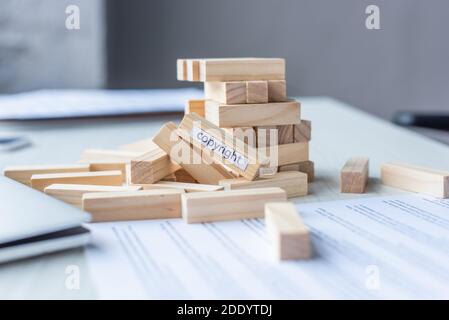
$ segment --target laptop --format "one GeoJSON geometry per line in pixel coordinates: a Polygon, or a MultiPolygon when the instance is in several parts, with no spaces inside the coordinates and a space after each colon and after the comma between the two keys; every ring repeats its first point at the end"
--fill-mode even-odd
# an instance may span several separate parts
{"type": "Polygon", "coordinates": [[[74,207],[69,206],[63,202],[48,196],[42,193],[8,178],[0,175],[0,263],[21,259],[66,249],[82,246],[89,242],[89,230],[81,226],[83,222],[90,222],[90,215],[74,207]]]}

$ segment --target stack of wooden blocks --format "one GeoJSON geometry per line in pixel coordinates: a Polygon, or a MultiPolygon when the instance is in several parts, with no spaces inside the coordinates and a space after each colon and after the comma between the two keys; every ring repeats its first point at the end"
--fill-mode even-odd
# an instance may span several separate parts
{"type": "Polygon", "coordinates": [[[185,112],[198,114],[217,126],[244,140],[249,145],[258,149],[258,154],[269,156],[275,148],[277,156],[269,167],[263,167],[260,176],[272,175],[277,172],[294,171],[306,173],[310,183],[314,178],[314,164],[309,158],[309,142],[311,138],[311,121],[301,119],[300,112],[300,102],[287,98],[285,74],[285,60],[278,58],[237,58],[233,59],[178,59],[177,64],[177,80],[204,82],[205,100],[188,100],[185,112]]]}

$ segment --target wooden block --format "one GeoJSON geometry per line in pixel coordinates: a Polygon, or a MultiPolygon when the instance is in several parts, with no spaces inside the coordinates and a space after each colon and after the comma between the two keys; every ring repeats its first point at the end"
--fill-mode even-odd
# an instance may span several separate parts
{"type": "Polygon", "coordinates": [[[231,190],[252,189],[257,188],[278,187],[282,189],[286,192],[288,198],[293,197],[306,196],[308,191],[307,176],[305,173],[292,171],[290,172],[279,172],[269,176],[260,177],[258,180],[250,181],[242,178],[222,180],[218,183],[226,190],[231,190]]]}
{"type": "Polygon", "coordinates": [[[278,139],[279,139],[277,126],[259,126],[255,127],[257,138],[257,147],[259,148],[263,148],[272,146],[276,146],[278,143],[278,139]]]}
{"type": "Polygon", "coordinates": [[[141,153],[142,154],[159,148],[152,140],[152,138],[145,138],[147,139],[143,139],[130,143],[120,146],[120,149],[123,150],[132,152],[141,153]]]}
{"type": "Polygon", "coordinates": [[[184,59],[177,59],[177,80],[182,81],[187,80],[187,61],[184,59]]]}
{"type": "MultiPolygon", "coordinates": [[[[195,148],[187,142],[181,139],[176,132],[177,127],[174,123],[171,122],[164,124],[152,140],[169,155],[171,160],[180,165],[184,169],[198,182],[204,184],[218,184],[218,181],[224,179],[233,177],[234,176],[219,165],[213,163],[212,159],[208,158],[207,154],[202,154],[200,148],[195,148]]],[[[191,116],[199,117],[194,114],[190,115],[191,116]]]]}
{"type": "Polygon", "coordinates": [[[83,194],[87,193],[106,192],[114,192],[133,191],[137,191],[143,188],[140,186],[113,186],[91,185],[65,184],[52,184],[44,189],[44,192],[49,195],[67,203],[82,209],[82,198],[83,194]]]}
{"type": "Polygon", "coordinates": [[[303,142],[310,141],[311,139],[311,121],[307,120],[300,120],[302,121],[298,124],[293,125],[293,130],[294,142],[303,142]]]}
{"type": "Polygon", "coordinates": [[[200,99],[198,100],[188,100],[185,107],[185,114],[195,113],[202,117],[205,117],[205,101],[204,99],[200,99]]]}
{"type": "Polygon", "coordinates": [[[285,80],[285,60],[280,58],[224,58],[222,59],[203,59],[199,60],[200,66],[200,81],[232,81],[255,80],[285,80]]]}
{"type": "Polygon", "coordinates": [[[309,232],[308,228],[305,226],[293,203],[284,202],[286,203],[267,203],[265,206],[265,221],[267,232],[272,242],[276,257],[280,260],[303,259],[309,259],[312,254],[309,232]]]}
{"type": "Polygon", "coordinates": [[[89,166],[89,171],[95,172],[96,171],[109,171],[120,170],[122,173],[122,178],[123,182],[126,182],[127,178],[126,165],[126,163],[122,162],[92,162],[88,164],[89,166]]]}
{"type": "Polygon", "coordinates": [[[247,81],[246,84],[246,97],[247,95],[246,103],[250,104],[255,103],[268,103],[268,86],[267,81],[247,81]]]}
{"type": "Polygon", "coordinates": [[[278,172],[278,167],[276,166],[272,166],[274,167],[261,167],[259,170],[259,178],[267,177],[267,178],[271,177],[278,172]]]}
{"type": "Polygon", "coordinates": [[[158,190],[149,190],[107,193],[87,193],[83,195],[83,210],[91,213],[93,222],[106,221],[133,220],[156,219],[178,218],[181,217],[180,195],[184,193],[182,190],[170,189],[160,189],[158,190]]]}
{"type": "Polygon", "coordinates": [[[286,101],[288,100],[286,90],[286,81],[284,80],[268,80],[268,101],[271,102],[281,102],[286,101]]]}
{"type": "Polygon", "coordinates": [[[257,154],[256,150],[230,134],[226,131],[217,127],[205,119],[193,114],[185,115],[179,126],[178,134],[184,139],[201,149],[203,154],[208,153],[213,160],[228,167],[241,175],[247,179],[252,180],[256,177],[260,168],[264,161],[263,157],[257,160],[257,154]]]}
{"type": "Polygon", "coordinates": [[[176,182],[193,183],[197,183],[197,182],[185,169],[181,168],[174,173],[175,179],[176,182]]]}
{"type": "Polygon", "coordinates": [[[132,160],[130,166],[130,180],[131,184],[151,184],[156,182],[172,174],[180,168],[180,166],[172,162],[170,158],[166,152],[159,148],[157,148],[136,158],[132,160]]]}
{"type": "Polygon", "coordinates": [[[91,149],[83,150],[80,160],[77,162],[81,163],[86,164],[97,162],[119,162],[126,163],[139,156],[143,153],[141,152],[132,151],[124,150],[113,150],[91,149]]]}
{"type": "Polygon", "coordinates": [[[258,153],[261,157],[269,159],[269,167],[277,166],[281,166],[289,164],[292,164],[309,160],[309,142],[301,142],[299,143],[285,144],[264,148],[258,148],[258,153]]]}
{"type": "Polygon", "coordinates": [[[247,92],[246,83],[243,81],[235,81],[233,82],[205,82],[205,98],[216,101],[220,103],[227,104],[242,104],[247,102],[247,92]]]}
{"type": "Polygon", "coordinates": [[[441,198],[449,198],[449,171],[434,170],[434,169],[407,164],[399,163],[388,163],[381,166],[381,178],[382,184],[392,187],[402,189],[413,192],[421,193],[441,198]]]}
{"type": "Polygon", "coordinates": [[[256,132],[254,128],[252,127],[240,127],[236,128],[222,128],[232,135],[238,139],[239,139],[251,147],[256,148],[257,146],[257,141],[256,132]]]}
{"type": "Polygon", "coordinates": [[[285,144],[294,143],[294,134],[293,125],[279,125],[278,127],[277,125],[278,135],[278,144],[285,144]]]}
{"type": "Polygon", "coordinates": [[[38,174],[32,175],[31,180],[31,184],[32,188],[42,191],[47,187],[53,184],[75,184],[98,185],[103,185],[118,186],[122,185],[122,172],[117,170],[112,171],[84,172],[55,173],[51,174],[38,174]]]}
{"type": "Polygon", "coordinates": [[[224,189],[224,187],[220,185],[211,185],[205,184],[189,183],[173,182],[165,181],[161,181],[156,184],[152,184],[142,185],[143,189],[146,190],[148,189],[165,188],[180,189],[186,192],[209,192],[220,191],[224,189]]]}
{"type": "Polygon", "coordinates": [[[260,218],[264,216],[264,207],[265,203],[270,202],[286,201],[286,195],[285,191],[279,188],[262,188],[260,189],[234,190],[215,192],[207,192],[187,193],[182,195],[182,216],[187,223],[196,223],[229,220],[260,218]]]}
{"type": "Polygon", "coordinates": [[[368,180],[369,164],[369,158],[360,157],[358,158],[352,158],[347,161],[341,170],[340,179],[340,191],[343,193],[364,193],[365,191],[368,180]]]}
{"type": "Polygon", "coordinates": [[[309,160],[308,161],[304,161],[297,163],[287,165],[279,166],[279,170],[280,172],[289,171],[297,171],[302,172],[307,174],[309,183],[314,181],[315,174],[314,171],[314,162],[309,160]]]}
{"type": "Polygon", "coordinates": [[[174,173],[169,174],[168,176],[166,176],[159,181],[167,181],[176,182],[176,177],[174,173]]]}
{"type": "Polygon", "coordinates": [[[279,125],[283,125],[300,123],[300,105],[298,101],[293,101],[258,104],[236,104],[232,105],[219,103],[211,100],[206,100],[206,119],[219,127],[241,127],[258,126],[279,125]]]}
{"type": "Polygon", "coordinates": [[[200,81],[200,72],[199,61],[195,60],[189,60],[191,59],[187,60],[187,80],[190,81],[200,81]]]}
{"type": "Polygon", "coordinates": [[[4,169],[4,175],[9,178],[26,185],[31,186],[31,182],[30,180],[32,175],[37,174],[59,173],[76,172],[89,172],[89,164],[71,164],[69,165],[37,165],[15,166],[9,166],[4,169]]]}

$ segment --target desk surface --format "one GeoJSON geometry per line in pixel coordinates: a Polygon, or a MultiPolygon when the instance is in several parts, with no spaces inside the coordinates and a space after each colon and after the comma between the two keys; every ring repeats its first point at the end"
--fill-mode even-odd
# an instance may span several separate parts
{"type": "MultiPolygon", "coordinates": [[[[302,117],[313,121],[311,149],[311,159],[315,161],[316,171],[316,181],[310,185],[310,193],[307,197],[297,198],[294,202],[320,201],[349,198],[358,196],[339,193],[339,171],[346,160],[353,156],[368,156],[370,160],[370,175],[371,179],[367,194],[360,197],[401,193],[401,191],[382,186],[379,182],[379,169],[381,164],[388,161],[398,161],[430,166],[435,168],[448,169],[449,148],[441,143],[431,140],[409,130],[403,129],[359,111],[343,103],[327,98],[302,98],[302,117]]],[[[83,149],[90,148],[112,149],[122,144],[152,136],[163,122],[182,119],[178,116],[160,116],[148,118],[71,120],[42,123],[18,123],[2,124],[2,131],[22,132],[33,141],[33,146],[24,150],[10,153],[0,153],[0,166],[27,164],[51,164],[76,162],[83,149]]],[[[0,266],[0,299],[42,298],[71,299],[87,299],[97,297],[90,278],[83,250],[77,249],[7,264],[0,266]],[[80,269],[80,288],[76,290],[65,289],[66,267],[75,265],[80,269]]]]}

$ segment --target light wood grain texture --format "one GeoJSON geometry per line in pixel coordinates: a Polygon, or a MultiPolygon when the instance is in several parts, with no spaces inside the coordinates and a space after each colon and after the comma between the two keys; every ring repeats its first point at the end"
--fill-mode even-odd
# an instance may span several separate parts
{"type": "Polygon", "coordinates": [[[259,148],[263,148],[277,145],[279,137],[278,134],[277,126],[257,126],[255,127],[257,138],[257,147],[259,148]]]}
{"type": "Polygon", "coordinates": [[[114,150],[92,149],[87,149],[82,152],[80,159],[77,163],[89,164],[87,163],[102,162],[121,162],[126,163],[139,156],[144,152],[139,151],[119,150],[114,150]]]}
{"type": "Polygon", "coordinates": [[[61,173],[72,172],[89,172],[89,164],[70,164],[68,165],[35,165],[13,166],[9,166],[4,169],[4,175],[9,178],[26,185],[31,186],[31,176],[35,174],[61,173]]]}
{"type": "Polygon", "coordinates": [[[255,103],[268,103],[268,86],[267,81],[247,81],[246,84],[246,103],[250,104],[255,103]]]}
{"type": "Polygon", "coordinates": [[[269,167],[276,166],[281,166],[300,162],[309,160],[309,142],[299,142],[301,143],[296,143],[279,145],[265,148],[258,148],[258,154],[262,157],[269,158],[269,167]]]}
{"type": "Polygon", "coordinates": [[[238,139],[242,140],[243,142],[251,147],[256,148],[257,146],[257,141],[256,132],[254,128],[252,127],[240,127],[236,128],[222,128],[238,139]]]}
{"type": "Polygon", "coordinates": [[[243,81],[233,81],[231,82],[205,82],[204,87],[205,95],[205,99],[208,99],[225,104],[239,104],[246,103],[247,99],[246,88],[246,83],[243,81]]]}
{"type": "Polygon", "coordinates": [[[145,138],[147,139],[143,139],[139,140],[126,144],[120,146],[119,149],[122,150],[139,153],[145,153],[153,150],[158,148],[158,147],[152,140],[152,138],[145,138]]]}
{"type": "Polygon", "coordinates": [[[381,170],[381,178],[382,184],[392,187],[414,192],[421,193],[441,198],[449,198],[449,171],[435,170],[435,169],[401,163],[387,163],[382,165],[381,170]]]}
{"type": "Polygon", "coordinates": [[[285,191],[279,188],[262,188],[260,189],[234,190],[215,192],[207,192],[187,193],[182,195],[182,216],[187,223],[195,223],[216,221],[245,219],[254,218],[259,218],[264,216],[264,204],[268,202],[279,202],[286,201],[286,195],[285,191]]]}
{"type": "Polygon", "coordinates": [[[305,225],[295,207],[294,204],[286,202],[287,203],[267,203],[265,206],[265,221],[267,232],[272,242],[275,255],[279,260],[306,259],[310,258],[312,254],[310,237],[308,228],[305,225]]]}
{"type": "Polygon", "coordinates": [[[308,180],[309,183],[314,181],[315,177],[315,175],[314,162],[309,160],[308,161],[304,161],[297,163],[287,165],[279,166],[279,170],[280,172],[289,171],[297,171],[302,172],[307,174],[308,180]]]}
{"type": "Polygon", "coordinates": [[[177,80],[182,81],[188,80],[187,79],[187,61],[184,59],[177,59],[177,80]]]}
{"type": "Polygon", "coordinates": [[[196,100],[188,100],[185,106],[185,114],[195,113],[202,117],[205,117],[205,100],[203,99],[198,99],[196,100]]]}
{"type": "Polygon", "coordinates": [[[65,184],[52,184],[44,189],[44,192],[50,196],[82,209],[82,198],[83,194],[87,193],[106,192],[114,192],[133,191],[137,191],[143,188],[140,186],[113,186],[91,185],[65,184]]]}
{"type": "Polygon", "coordinates": [[[231,135],[225,130],[219,128],[205,119],[193,114],[185,115],[179,126],[178,134],[184,139],[185,139],[202,150],[203,154],[208,154],[214,161],[224,165],[248,179],[251,180],[255,179],[261,166],[265,161],[262,157],[258,161],[256,150],[235,137],[231,135]],[[216,151],[211,151],[210,147],[204,146],[209,144],[210,141],[215,147],[217,143],[220,145],[226,145],[231,150],[233,150],[233,155],[237,152],[242,157],[246,159],[248,163],[245,169],[238,167],[235,162],[229,161],[232,159],[232,155],[227,156],[219,151],[222,149],[223,153],[225,149],[221,148],[216,148],[216,151]],[[201,129],[200,133],[204,138],[206,133],[209,137],[207,142],[205,143],[197,136],[198,140],[193,138],[192,135],[194,127],[201,129]]]}
{"type": "Polygon", "coordinates": [[[293,124],[300,123],[300,106],[299,102],[295,101],[280,102],[259,104],[236,104],[232,105],[219,103],[211,100],[206,100],[206,119],[219,127],[240,127],[293,124]]]}
{"type": "Polygon", "coordinates": [[[142,185],[142,188],[145,190],[161,188],[168,188],[184,190],[186,192],[212,192],[224,190],[224,187],[220,185],[213,185],[193,183],[172,182],[166,181],[161,181],[156,184],[150,184],[142,185]]]}
{"type": "Polygon", "coordinates": [[[311,139],[311,121],[307,120],[301,120],[301,122],[300,123],[293,126],[293,130],[294,142],[301,142],[310,141],[311,139]]]}
{"type": "Polygon", "coordinates": [[[199,64],[200,62],[196,60],[192,60],[191,59],[187,60],[187,80],[190,81],[200,81],[200,69],[199,64]]]}
{"type": "Polygon", "coordinates": [[[112,171],[84,172],[55,173],[51,174],[38,174],[32,175],[31,180],[31,184],[32,188],[43,192],[45,188],[53,184],[77,184],[100,185],[105,185],[118,186],[122,185],[122,172],[117,170],[112,171]]]}
{"type": "Polygon", "coordinates": [[[83,195],[83,210],[91,213],[93,222],[108,221],[133,220],[156,219],[179,218],[181,215],[180,195],[184,193],[182,190],[172,189],[160,189],[158,190],[148,190],[107,193],[87,193],[83,195]]]}
{"type": "Polygon", "coordinates": [[[126,182],[127,180],[126,163],[122,162],[92,162],[88,164],[89,166],[89,171],[95,172],[96,171],[107,171],[120,170],[122,173],[122,178],[123,182],[126,182]]]}
{"type": "Polygon", "coordinates": [[[284,80],[268,80],[268,101],[271,102],[281,102],[286,101],[288,100],[286,90],[286,81],[284,80]]]}
{"type": "Polygon", "coordinates": [[[214,163],[212,159],[209,158],[207,154],[202,154],[201,149],[194,147],[189,143],[181,139],[176,132],[177,127],[174,123],[170,122],[163,125],[160,129],[158,133],[154,136],[153,141],[169,155],[171,160],[179,165],[184,169],[197,181],[204,184],[218,184],[218,181],[227,178],[233,178],[233,175],[231,174],[218,164],[214,163]]]}
{"type": "Polygon", "coordinates": [[[279,172],[269,176],[261,177],[253,181],[249,181],[243,178],[222,180],[218,183],[226,190],[234,190],[249,189],[273,187],[278,187],[284,190],[289,198],[292,197],[298,197],[307,195],[308,190],[307,177],[306,173],[290,171],[291,172],[279,172]]]}
{"type": "Polygon", "coordinates": [[[180,166],[172,162],[170,158],[166,152],[159,148],[158,148],[143,155],[131,160],[130,169],[130,182],[133,184],[151,184],[156,182],[172,174],[180,168],[180,166]]]}
{"type": "Polygon", "coordinates": [[[277,125],[278,135],[278,144],[285,144],[294,143],[294,134],[293,125],[279,125],[278,127],[277,125]]]}
{"type": "Polygon", "coordinates": [[[341,170],[340,177],[340,191],[343,193],[364,193],[368,182],[369,168],[369,159],[365,157],[355,157],[348,160],[345,164],[341,170]]]}
{"type": "Polygon", "coordinates": [[[197,183],[197,182],[185,169],[181,168],[174,173],[175,179],[176,182],[193,183],[197,183]]]}

